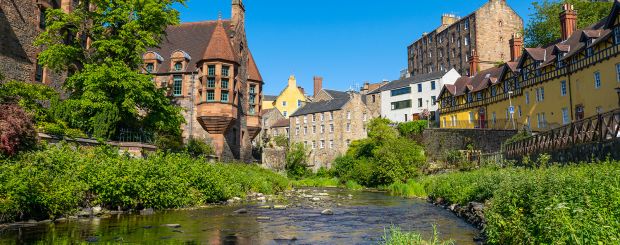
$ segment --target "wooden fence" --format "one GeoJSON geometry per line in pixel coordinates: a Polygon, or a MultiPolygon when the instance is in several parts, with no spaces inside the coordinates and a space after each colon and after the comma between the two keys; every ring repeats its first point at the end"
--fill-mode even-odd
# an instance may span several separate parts
{"type": "Polygon", "coordinates": [[[591,144],[602,145],[620,141],[620,108],[606,113],[583,119],[561,127],[553,129],[513,143],[504,146],[504,153],[507,159],[516,159],[528,155],[535,156],[544,153],[550,153],[564,150],[572,148],[576,146],[591,144]]]}

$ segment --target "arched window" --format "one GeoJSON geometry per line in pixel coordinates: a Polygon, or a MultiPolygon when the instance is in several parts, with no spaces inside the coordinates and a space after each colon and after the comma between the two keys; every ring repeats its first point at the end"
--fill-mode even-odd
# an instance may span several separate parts
{"type": "Polygon", "coordinates": [[[174,70],[177,71],[181,71],[183,69],[183,65],[182,62],[176,62],[174,66],[174,70]]]}

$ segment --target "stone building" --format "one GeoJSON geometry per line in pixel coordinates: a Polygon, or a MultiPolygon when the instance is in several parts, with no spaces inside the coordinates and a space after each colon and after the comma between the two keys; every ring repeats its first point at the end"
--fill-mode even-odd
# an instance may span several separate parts
{"type": "Polygon", "coordinates": [[[48,9],[62,9],[66,12],[70,12],[75,6],[76,1],[68,0],[2,0],[0,3],[0,72],[4,77],[5,81],[15,80],[19,81],[44,83],[58,89],[64,81],[64,74],[57,74],[53,73],[46,68],[38,65],[38,54],[42,51],[41,47],[34,46],[34,42],[37,36],[46,29],[45,11],[48,9]]]}
{"type": "Polygon", "coordinates": [[[487,3],[472,13],[462,18],[447,14],[442,16],[440,27],[428,33],[424,33],[422,37],[408,47],[408,71],[412,75],[432,73],[438,71],[447,71],[454,68],[461,74],[470,75],[468,63],[468,56],[475,49],[479,55],[480,62],[478,70],[485,70],[492,67],[499,62],[510,61],[510,52],[508,43],[513,33],[520,33],[523,28],[523,19],[503,0],[489,0],[487,3]]]}
{"type": "Polygon", "coordinates": [[[381,88],[385,85],[389,83],[389,81],[385,80],[377,83],[365,83],[360,90],[361,95],[362,93],[362,98],[364,102],[372,113],[372,114],[379,115],[381,114],[381,88]]]}
{"type": "Polygon", "coordinates": [[[225,160],[238,159],[244,161],[252,161],[252,140],[261,132],[261,103],[263,82],[259,71],[248,47],[245,31],[245,9],[241,0],[232,0],[232,18],[228,20],[205,21],[169,26],[166,31],[166,37],[159,47],[150,49],[144,56],[144,72],[155,75],[154,81],[158,86],[166,88],[173,102],[185,109],[183,114],[187,123],[182,126],[184,139],[203,139],[214,146],[217,156],[225,160]]]}
{"type": "Polygon", "coordinates": [[[345,92],[322,89],[315,96],[313,102],[307,104],[290,116],[290,143],[304,143],[311,151],[309,159],[310,167],[316,171],[321,167],[331,168],[333,162],[337,157],[346,153],[349,145],[352,141],[362,139],[367,137],[366,124],[375,116],[365,104],[360,93],[354,92],[345,92]]]}

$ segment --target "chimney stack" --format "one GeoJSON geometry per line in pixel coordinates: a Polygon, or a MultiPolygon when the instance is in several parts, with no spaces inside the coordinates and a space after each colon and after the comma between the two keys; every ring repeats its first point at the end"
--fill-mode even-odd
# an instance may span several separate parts
{"type": "Polygon", "coordinates": [[[472,77],[476,75],[478,71],[478,67],[480,62],[479,57],[476,50],[474,49],[473,49],[469,58],[470,72],[470,76],[472,76],[472,77]]]}
{"type": "Polygon", "coordinates": [[[242,1],[243,0],[232,0],[232,4],[231,23],[234,27],[238,24],[242,26],[244,26],[245,16],[245,7],[242,1]]]}
{"type": "Polygon", "coordinates": [[[560,14],[560,18],[562,35],[562,40],[566,40],[576,31],[577,27],[577,13],[574,9],[574,6],[568,3],[564,3],[563,6],[563,10],[560,14]]]}
{"type": "Polygon", "coordinates": [[[520,34],[516,33],[514,33],[511,40],[510,39],[511,55],[511,61],[517,61],[518,58],[522,55],[523,45],[523,39],[520,34]]]}
{"type": "Polygon", "coordinates": [[[323,78],[319,76],[314,76],[313,81],[314,79],[314,96],[317,96],[320,91],[322,90],[323,78]]]}

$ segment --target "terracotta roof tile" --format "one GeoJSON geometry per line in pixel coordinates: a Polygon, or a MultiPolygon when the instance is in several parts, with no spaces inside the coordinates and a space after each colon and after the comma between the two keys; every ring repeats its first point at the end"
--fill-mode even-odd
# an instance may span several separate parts
{"type": "Polygon", "coordinates": [[[290,122],[289,119],[282,119],[280,120],[279,120],[273,123],[271,126],[273,128],[289,127],[290,126],[290,122]]]}
{"type": "Polygon", "coordinates": [[[263,82],[263,80],[258,68],[252,55],[250,51],[249,54],[249,58],[248,69],[249,79],[252,80],[256,81],[263,82]]]}
{"type": "MultiPolygon", "coordinates": [[[[210,40],[208,44],[202,57],[203,60],[223,60],[237,62],[238,59],[234,51],[230,40],[226,32],[223,24],[221,20],[218,20],[210,40]]],[[[194,38],[189,36],[188,36],[185,38],[194,38]]]]}

